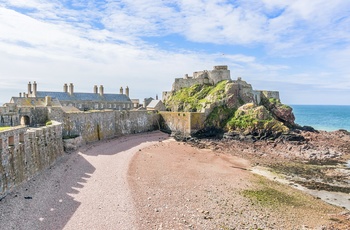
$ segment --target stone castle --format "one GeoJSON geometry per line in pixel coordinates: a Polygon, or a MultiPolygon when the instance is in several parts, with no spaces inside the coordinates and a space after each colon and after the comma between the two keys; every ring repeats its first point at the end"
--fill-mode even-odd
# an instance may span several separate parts
{"type": "MultiPolygon", "coordinates": [[[[222,65],[218,66],[214,66],[212,70],[208,71],[208,70],[194,72],[192,77],[187,74],[182,78],[175,78],[171,91],[164,91],[162,95],[162,100],[165,101],[175,92],[183,88],[190,87],[197,84],[204,85],[202,84],[215,85],[220,81],[227,80],[234,84],[234,94],[251,101],[256,104],[260,104],[262,96],[269,98],[274,98],[280,101],[279,92],[277,91],[257,90],[253,90],[252,86],[245,81],[243,81],[240,77],[236,80],[232,80],[230,75],[230,71],[226,65],[222,65]]],[[[205,112],[204,110],[201,112],[205,112]]]]}

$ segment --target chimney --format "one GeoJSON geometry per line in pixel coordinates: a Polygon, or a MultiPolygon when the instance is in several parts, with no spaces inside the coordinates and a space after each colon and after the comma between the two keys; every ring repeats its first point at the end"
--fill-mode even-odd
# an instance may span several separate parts
{"type": "Polygon", "coordinates": [[[52,98],[50,96],[46,96],[45,98],[45,102],[46,106],[52,106],[52,98]]]}
{"type": "Polygon", "coordinates": [[[103,85],[100,85],[99,90],[100,96],[103,96],[104,92],[104,89],[103,85]]]}
{"type": "Polygon", "coordinates": [[[156,100],[158,100],[158,95],[156,93],[156,100]]]}
{"type": "Polygon", "coordinates": [[[74,87],[73,83],[70,83],[69,88],[69,94],[72,95],[73,95],[74,91],[74,87]]]}
{"type": "Polygon", "coordinates": [[[22,93],[20,91],[19,95],[20,99],[22,97],[22,93]]]}
{"type": "Polygon", "coordinates": [[[65,93],[69,92],[68,91],[68,85],[65,83],[63,87],[64,94],[65,93]]]}
{"type": "Polygon", "coordinates": [[[37,95],[37,85],[36,81],[34,81],[33,86],[33,95],[31,96],[36,97],[37,95]]]}
{"type": "Polygon", "coordinates": [[[120,94],[123,94],[123,87],[121,87],[120,90],[120,94]]]}
{"type": "Polygon", "coordinates": [[[28,85],[28,95],[32,94],[31,93],[31,82],[29,82],[28,85]]]}
{"type": "Polygon", "coordinates": [[[127,95],[129,98],[129,87],[127,86],[125,90],[126,97],[127,95]]]}
{"type": "Polygon", "coordinates": [[[97,94],[98,93],[98,89],[97,85],[94,85],[94,89],[93,90],[94,94],[97,94]]]}

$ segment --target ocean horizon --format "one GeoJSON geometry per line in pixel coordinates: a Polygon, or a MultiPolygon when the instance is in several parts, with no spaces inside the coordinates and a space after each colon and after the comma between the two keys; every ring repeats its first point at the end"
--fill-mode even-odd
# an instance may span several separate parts
{"type": "Polygon", "coordinates": [[[335,131],[340,129],[344,129],[350,131],[350,105],[289,105],[293,108],[293,112],[295,116],[295,123],[296,123],[302,126],[311,126],[318,130],[331,131],[335,131]]]}

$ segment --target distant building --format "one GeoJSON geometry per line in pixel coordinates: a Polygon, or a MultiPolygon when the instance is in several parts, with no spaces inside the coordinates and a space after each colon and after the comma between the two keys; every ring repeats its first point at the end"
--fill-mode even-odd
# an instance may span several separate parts
{"type": "Polygon", "coordinates": [[[161,100],[152,100],[148,105],[146,108],[148,110],[166,111],[166,107],[165,106],[161,100]]]}
{"type": "Polygon", "coordinates": [[[10,103],[13,103],[20,107],[33,106],[57,106],[68,107],[66,106],[74,107],[80,110],[80,111],[109,109],[114,110],[129,110],[134,108],[134,104],[129,97],[129,89],[130,88],[126,87],[124,95],[122,86],[119,94],[108,94],[104,93],[104,88],[102,85],[98,87],[95,85],[92,93],[88,93],[74,92],[74,86],[71,82],[68,87],[68,84],[64,84],[62,92],[46,91],[37,91],[37,84],[34,80],[34,84],[28,83],[28,93],[20,93],[19,97],[12,97],[10,103]]]}

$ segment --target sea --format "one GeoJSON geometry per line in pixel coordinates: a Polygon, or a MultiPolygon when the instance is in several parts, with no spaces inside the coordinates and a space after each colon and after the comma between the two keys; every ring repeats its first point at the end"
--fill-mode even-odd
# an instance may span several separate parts
{"type": "Polygon", "coordinates": [[[295,122],[302,126],[311,126],[317,130],[332,131],[343,129],[350,131],[350,105],[289,105],[293,108],[293,112],[295,116],[295,122]]]}

